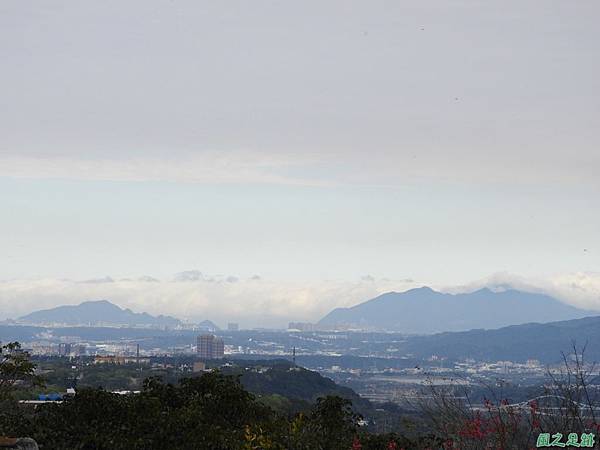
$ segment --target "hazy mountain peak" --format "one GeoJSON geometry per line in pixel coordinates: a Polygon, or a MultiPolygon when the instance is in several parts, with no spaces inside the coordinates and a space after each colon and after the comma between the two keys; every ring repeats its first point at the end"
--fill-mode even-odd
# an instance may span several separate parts
{"type": "Polygon", "coordinates": [[[162,316],[155,317],[147,313],[136,313],[128,309],[123,309],[107,300],[104,299],[100,300],[95,300],[85,301],[78,305],[68,305],[55,307],[50,309],[33,312],[18,319],[19,322],[30,324],[61,324],[73,326],[78,325],[96,326],[101,325],[113,326],[117,325],[122,326],[176,326],[181,323],[178,319],[167,316],[162,316]]]}
{"type": "Polygon", "coordinates": [[[547,295],[511,290],[495,292],[487,288],[483,288],[471,293],[445,294],[424,286],[399,293],[389,292],[367,301],[349,308],[337,308],[324,317],[318,324],[333,328],[353,328],[389,330],[411,333],[424,334],[445,331],[457,331],[481,328],[498,328],[503,326],[533,322],[548,322],[580,318],[591,313],[565,304],[547,295]]]}
{"type": "Polygon", "coordinates": [[[113,308],[120,309],[122,309],[121,308],[107,300],[103,299],[99,300],[90,300],[82,302],[79,306],[92,305],[105,305],[113,308]]]}
{"type": "Polygon", "coordinates": [[[495,292],[504,292],[504,290],[493,291],[488,287],[483,287],[473,292],[473,293],[488,294],[492,294],[495,292]]]}
{"type": "Polygon", "coordinates": [[[414,288],[410,290],[403,292],[405,294],[411,292],[421,294],[431,294],[435,293],[436,294],[440,294],[440,292],[436,291],[433,289],[427,286],[421,286],[423,287],[414,288]]]}
{"type": "Polygon", "coordinates": [[[421,286],[423,287],[416,288],[414,289],[423,292],[438,292],[436,291],[435,291],[431,288],[428,286],[421,286]]]}

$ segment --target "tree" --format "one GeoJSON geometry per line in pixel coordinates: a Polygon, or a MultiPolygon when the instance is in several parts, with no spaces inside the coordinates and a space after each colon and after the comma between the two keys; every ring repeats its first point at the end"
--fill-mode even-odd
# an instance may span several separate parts
{"type": "Polygon", "coordinates": [[[245,450],[248,439],[254,439],[263,448],[284,449],[275,445],[269,447],[264,444],[280,439],[278,430],[284,428],[279,425],[271,410],[255,400],[253,395],[244,390],[236,378],[213,372],[199,377],[183,379],[176,385],[166,383],[155,377],[145,381],[143,390],[138,394],[119,395],[100,389],[80,389],[75,396],[66,398],[61,404],[42,405],[36,408],[30,421],[21,421],[12,433],[33,437],[47,448],[58,449],[138,449],[143,450],[204,448],[215,450],[245,450]]]}
{"type": "Polygon", "coordinates": [[[24,411],[19,406],[14,394],[20,389],[25,389],[34,386],[39,386],[43,385],[43,380],[35,374],[35,366],[30,360],[29,353],[22,351],[19,342],[12,342],[4,345],[0,345],[0,435],[17,435],[16,430],[28,423],[28,418],[24,415],[24,411]]]}
{"type": "Polygon", "coordinates": [[[357,431],[359,416],[353,412],[351,401],[335,396],[326,396],[318,399],[308,416],[300,414],[292,421],[291,430],[293,444],[292,449],[313,450],[347,450],[351,448],[357,431]]]}
{"type": "Polygon", "coordinates": [[[43,385],[43,380],[35,374],[35,370],[36,366],[30,360],[30,355],[21,349],[21,345],[17,342],[13,342],[0,346],[0,400],[6,400],[18,388],[43,385]]]}

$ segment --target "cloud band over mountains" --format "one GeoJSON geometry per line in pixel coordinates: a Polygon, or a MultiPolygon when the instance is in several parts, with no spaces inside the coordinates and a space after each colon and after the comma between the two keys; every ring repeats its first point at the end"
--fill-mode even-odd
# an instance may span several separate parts
{"type": "MultiPolygon", "coordinates": [[[[367,275],[357,282],[339,281],[328,281],[307,283],[266,280],[256,276],[245,279],[232,276],[210,276],[197,271],[187,271],[178,274],[169,280],[158,280],[148,276],[132,278],[101,277],[93,280],[77,281],[61,279],[10,280],[0,282],[0,319],[14,318],[36,310],[67,304],[77,304],[85,300],[106,299],[137,312],[147,312],[151,314],[169,314],[184,320],[195,321],[210,319],[222,325],[230,321],[237,321],[244,327],[285,327],[289,321],[317,321],[334,308],[352,306],[389,291],[402,291],[425,284],[409,279],[398,280],[378,279],[367,275]]],[[[504,289],[510,287],[521,290],[548,294],[576,307],[593,310],[600,310],[600,273],[572,273],[545,279],[525,279],[508,274],[496,274],[486,279],[458,287],[432,286],[437,289],[449,292],[467,292],[485,286],[495,289],[504,289]]]]}

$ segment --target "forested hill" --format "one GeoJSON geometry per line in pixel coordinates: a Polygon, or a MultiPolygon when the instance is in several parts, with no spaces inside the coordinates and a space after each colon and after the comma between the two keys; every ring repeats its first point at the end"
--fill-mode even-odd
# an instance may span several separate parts
{"type": "Polygon", "coordinates": [[[236,367],[222,369],[225,374],[239,374],[241,382],[245,389],[259,396],[277,396],[284,397],[292,402],[298,401],[308,404],[313,404],[318,398],[333,395],[351,400],[356,410],[365,413],[371,411],[373,407],[369,401],[362,398],[350,388],[341,386],[330,379],[322,376],[317,372],[298,367],[286,360],[272,361],[255,361],[249,362],[248,369],[242,368],[245,364],[240,361],[236,361],[236,367]]]}

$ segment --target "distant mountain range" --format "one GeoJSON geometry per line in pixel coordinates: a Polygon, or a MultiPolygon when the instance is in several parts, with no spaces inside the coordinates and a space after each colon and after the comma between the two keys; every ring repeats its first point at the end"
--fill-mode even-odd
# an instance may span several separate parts
{"type": "Polygon", "coordinates": [[[146,313],[135,313],[129,309],[124,309],[106,300],[87,301],[77,305],[60,306],[50,309],[37,311],[17,319],[18,323],[34,325],[44,325],[59,324],[71,326],[126,326],[137,327],[141,326],[148,327],[173,327],[181,325],[181,321],[173,317],[160,315],[156,317],[146,313]]]}
{"type": "Polygon", "coordinates": [[[581,318],[595,313],[578,309],[563,303],[547,295],[523,292],[511,289],[496,293],[486,288],[471,293],[457,294],[448,294],[435,291],[427,287],[423,287],[400,293],[392,292],[381,295],[371,300],[349,308],[337,308],[324,317],[318,324],[322,328],[353,328],[395,331],[413,334],[428,334],[446,331],[460,331],[483,328],[488,329],[533,322],[549,322],[581,318]]]}
{"type": "Polygon", "coordinates": [[[453,332],[424,336],[409,337],[401,346],[401,350],[417,358],[427,358],[434,355],[455,359],[473,358],[477,360],[525,362],[529,359],[537,359],[544,363],[552,363],[561,361],[563,352],[566,356],[574,352],[572,346],[574,342],[579,350],[586,346],[585,358],[589,362],[600,362],[600,316],[548,323],[531,323],[511,326],[493,330],[473,330],[462,332],[453,332]]]}

